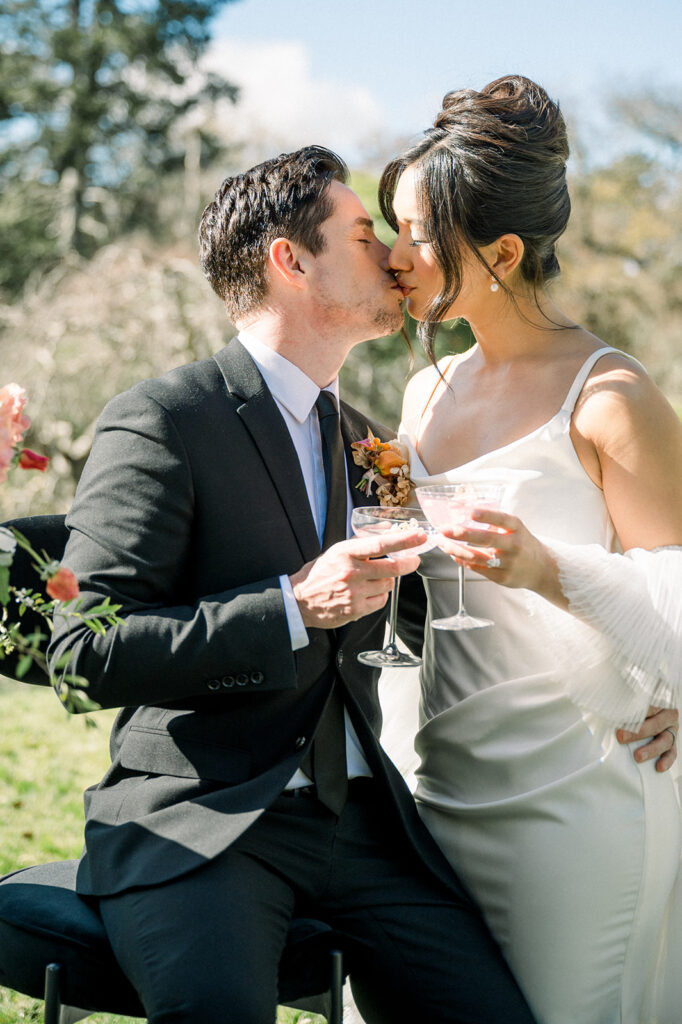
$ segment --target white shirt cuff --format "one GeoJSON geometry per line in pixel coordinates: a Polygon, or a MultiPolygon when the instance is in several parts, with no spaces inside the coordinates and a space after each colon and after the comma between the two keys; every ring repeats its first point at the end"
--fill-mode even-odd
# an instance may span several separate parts
{"type": "Polygon", "coordinates": [[[281,575],[279,581],[283,598],[288,627],[290,635],[292,652],[305,647],[309,644],[308,635],[288,575],[281,575]]]}

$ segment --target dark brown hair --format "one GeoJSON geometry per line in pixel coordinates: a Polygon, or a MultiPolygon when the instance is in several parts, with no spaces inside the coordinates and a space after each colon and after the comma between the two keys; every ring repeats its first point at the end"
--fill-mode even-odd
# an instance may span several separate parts
{"type": "Polygon", "coordinates": [[[482,91],[466,90],[447,93],[435,122],[421,140],[386,166],[379,185],[379,199],[384,218],[396,228],[393,199],[398,180],[407,166],[414,165],[419,206],[423,212],[426,234],[443,275],[443,286],[417,330],[428,354],[433,359],[433,341],[437,326],[458,295],[462,284],[462,247],[469,247],[495,278],[495,274],[477,250],[507,233],[517,234],[525,244],[520,274],[532,287],[537,303],[537,289],[560,272],[554,245],[566,227],[571,208],[565,174],[569,150],[564,120],[559,108],[539,85],[522,76],[508,75],[488,84],[482,91]]]}
{"type": "Polygon", "coordinates": [[[333,213],[333,202],[328,193],[332,180],[347,182],[348,169],[340,157],[324,147],[309,146],[264,162],[238,176],[226,178],[203,213],[199,230],[200,260],[202,268],[213,289],[224,302],[230,319],[239,319],[262,305],[267,292],[267,262],[270,243],[282,236],[306,248],[313,256],[322,252],[325,242],[319,226],[333,213]]]}

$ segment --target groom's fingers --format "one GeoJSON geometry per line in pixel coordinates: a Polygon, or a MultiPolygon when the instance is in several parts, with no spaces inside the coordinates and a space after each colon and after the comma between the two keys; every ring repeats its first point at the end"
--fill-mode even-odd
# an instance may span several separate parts
{"type": "Polygon", "coordinates": [[[419,556],[409,554],[410,549],[426,540],[426,536],[422,531],[396,532],[398,535],[356,538],[333,545],[315,560],[305,565],[289,578],[305,627],[335,628],[379,610],[384,606],[393,587],[395,577],[414,571],[419,563],[419,556]]]}
{"type": "Polygon", "coordinates": [[[639,730],[635,732],[619,729],[616,733],[618,741],[625,744],[640,743],[634,752],[634,757],[639,763],[656,759],[656,770],[660,772],[666,771],[675,763],[677,756],[677,733],[679,729],[679,712],[675,709],[663,709],[651,707],[647,716],[639,730]]]}
{"type": "MultiPolygon", "coordinates": [[[[394,554],[402,552],[409,556],[409,549],[418,546],[426,541],[427,537],[426,532],[416,529],[410,530],[394,530],[373,536],[360,536],[341,543],[340,547],[344,547],[353,558],[363,561],[379,559],[394,554]]],[[[393,561],[394,565],[402,564],[406,559],[404,555],[393,561]]],[[[393,575],[404,574],[404,569],[399,572],[393,572],[393,575]]],[[[418,565],[418,556],[410,556],[415,559],[418,565]]],[[[407,572],[414,571],[408,568],[407,572]]]]}

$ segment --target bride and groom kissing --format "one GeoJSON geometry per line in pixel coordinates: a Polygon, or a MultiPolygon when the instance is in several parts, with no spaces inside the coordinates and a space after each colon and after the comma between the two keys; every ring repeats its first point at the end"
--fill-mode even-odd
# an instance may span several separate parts
{"type": "MultiPolygon", "coordinates": [[[[54,629],[53,658],[69,649],[100,705],[121,708],[112,733],[112,766],[86,794],[85,852],[78,875],[78,892],[96,899],[117,958],[139,992],[150,1022],[229,1020],[267,1024],[275,1018],[278,962],[293,913],[325,918],[347,938],[347,962],[358,1008],[366,1021],[638,1022],[679,855],[679,819],[668,768],[676,734],[675,712],[654,712],[643,721],[634,758],[600,709],[582,709],[557,677],[546,645],[534,645],[526,667],[513,630],[525,619],[517,595],[533,591],[550,605],[565,608],[559,553],[536,538],[547,502],[558,542],[570,541],[562,521],[580,522],[577,545],[599,544],[619,558],[604,531],[612,519],[629,548],[678,545],[659,506],[650,538],[634,537],[633,499],[606,457],[578,399],[586,380],[628,377],[622,388],[649,388],[642,371],[564,317],[542,294],[543,282],[558,270],[553,246],[569,214],[561,181],[567,154],[558,110],[533,83],[510,77],[476,94],[451,94],[424,144],[390,164],[382,180],[383,210],[399,231],[392,254],[379,240],[338,156],[312,145],[225,180],[201,218],[201,265],[240,334],[215,356],[139,385],[108,403],[68,521],[71,533],[66,560],[78,575],[85,606],[110,595],[126,622],[100,638],[75,625],[54,629]],[[492,568],[473,547],[482,531],[457,530],[425,571],[430,616],[452,601],[451,554],[485,581],[480,593],[503,594],[488,641],[425,630],[419,807],[378,742],[381,720],[375,671],[357,660],[358,652],[381,645],[387,596],[398,573],[403,578],[405,636],[417,634],[427,606],[412,547],[424,538],[418,530],[395,537],[345,539],[352,504],[365,503],[350,445],[383,428],[338,400],[338,372],[352,346],[401,328],[403,303],[422,324],[428,352],[437,320],[460,314],[481,327],[477,352],[416,375],[407,390],[403,427],[415,482],[441,476],[493,454],[513,471],[534,457],[564,495],[520,488],[518,510],[528,503],[529,517],[487,511],[479,519],[503,527],[492,568]],[[521,181],[532,223],[522,231],[518,196],[507,197],[517,219],[498,230],[472,228],[470,208],[497,162],[508,166],[507,185],[521,181]],[[506,399],[494,334],[507,341],[512,317],[525,347],[506,399]],[[481,122],[495,123],[506,145],[480,152],[481,122]],[[602,466],[611,519],[597,502],[596,465],[602,466]],[[476,403],[485,382],[499,416],[476,403]],[[652,821],[670,827],[651,851],[652,821]],[[549,336],[556,355],[540,358],[549,336]]],[[[682,449],[664,408],[655,397],[650,417],[672,437],[669,459],[682,449]]],[[[645,686],[623,719],[639,726],[648,705],[645,686]]],[[[656,465],[646,483],[656,493],[656,465]]]]}

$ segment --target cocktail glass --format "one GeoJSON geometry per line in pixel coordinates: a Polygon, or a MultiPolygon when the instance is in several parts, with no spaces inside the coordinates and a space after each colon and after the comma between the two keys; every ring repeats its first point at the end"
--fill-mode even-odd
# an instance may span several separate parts
{"type": "MultiPolygon", "coordinates": [[[[419,529],[427,533],[427,541],[405,550],[405,554],[413,555],[422,553],[436,546],[437,542],[437,533],[423,512],[417,508],[371,506],[354,508],[352,514],[352,531],[358,536],[369,536],[384,535],[389,532],[419,529]]],[[[391,594],[389,618],[389,637],[387,645],[381,650],[365,651],[358,654],[358,660],[362,663],[382,668],[397,668],[417,666],[421,664],[421,659],[400,650],[396,643],[398,600],[400,577],[396,576],[391,594]]],[[[389,558],[399,560],[401,551],[389,558]]]]}
{"type": "MultiPolygon", "coordinates": [[[[429,522],[439,532],[455,526],[470,525],[480,530],[489,530],[494,533],[500,531],[487,524],[470,522],[473,508],[500,508],[506,489],[506,482],[497,480],[482,480],[458,483],[430,485],[416,488],[416,496],[429,522]]],[[[432,620],[431,628],[449,630],[462,630],[484,628],[493,625],[493,620],[470,615],[465,608],[464,597],[464,566],[458,564],[458,610],[454,615],[432,620]]]]}

